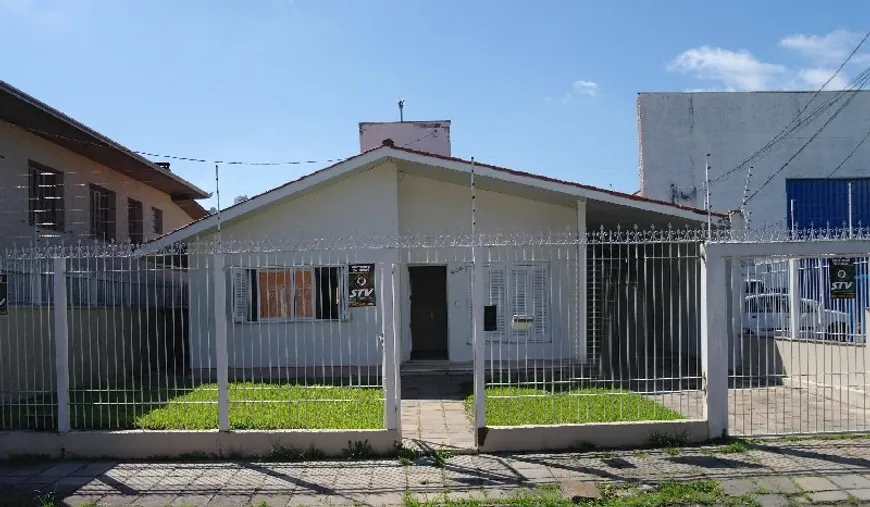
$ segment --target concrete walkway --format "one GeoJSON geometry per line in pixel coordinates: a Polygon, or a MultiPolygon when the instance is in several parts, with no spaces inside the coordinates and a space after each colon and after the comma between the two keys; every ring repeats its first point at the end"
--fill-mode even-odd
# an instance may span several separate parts
{"type": "Polygon", "coordinates": [[[474,436],[472,426],[464,406],[464,400],[467,395],[467,387],[470,386],[471,377],[439,374],[405,376],[402,380],[402,433],[406,446],[423,451],[446,450],[455,453],[467,453],[474,451],[474,436]]]}
{"type": "Polygon", "coordinates": [[[496,498],[545,484],[559,484],[566,495],[597,491],[602,484],[616,486],[652,484],[665,480],[692,481],[711,478],[718,481],[729,495],[751,495],[765,507],[784,506],[791,503],[870,503],[870,440],[863,439],[819,441],[770,441],[751,443],[748,450],[709,447],[646,451],[453,456],[441,467],[427,457],[405,467],[394,459],[377,461],[290,463],[233,462],[164,463],[72,462],[50,463],[32,466],[0,465],[0,504],[17,498],[30,499],[53,492],[66,504],[163,506],[172,505],[240,507],[248,505],[278,507],[293,505],[401,505],[405,493],[419,499],[458,498],[496,498]]]}

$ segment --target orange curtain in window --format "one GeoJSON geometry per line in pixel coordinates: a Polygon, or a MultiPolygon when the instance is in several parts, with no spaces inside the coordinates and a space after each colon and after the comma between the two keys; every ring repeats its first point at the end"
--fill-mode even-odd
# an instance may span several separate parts
{"type": "Polygon", "coordinates": [[[290,313],[291,305],[292,275],[292,271],[259,271],[258,278],[260,309],[260,318],[287,318],[291,317],[290,313]]]}
{"type": "Polygon", "coordinates": [[[295,269],[295,296],[294,313],[297,318],[314,318],[314,313],[313,297],[314,289],[314,273],[312,269],[295,269]]]}

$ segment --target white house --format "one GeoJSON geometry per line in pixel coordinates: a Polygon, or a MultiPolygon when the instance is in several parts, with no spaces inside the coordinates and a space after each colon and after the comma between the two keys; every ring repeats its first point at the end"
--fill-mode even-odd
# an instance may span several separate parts
{"type": "MultiPolygon", "coordinates": [[[[624,227],[697,227],[708,219],[705,211],[448,156],[450,139],[445,136],[432,149],[440,154],[399,147],[389,138],[358,155],[254,197],[166,235],[146,246],[146,256],[183,244],[189,258],[191,360],[193,369],[212,369],[216,366],[214,301],[226,298],[226,311],[217,312],[227,329],[230,368],[264,368],[276,374],[303,368],[318,369],[318,374],[343,368],[380,365],[382,334],[396,328],[402,360],[423,359],[462,362],[471,361],[471,250],[461,238],[472,231],[471,173],[474,172],[477,233],[539,235],[543,232],[577,237],[592,229],[624,227]],[[226,293],[215,299],[212,242],[219,240],[224,256],[226,293]],[[364,276],[374,267],[374,292],[364,276]]],[[[518,243],[505,240],[505,245],[480,249],[478,262],[486,266],[484,293],[489,305],[496,305],[494,330],[487,330],[490,360],[587,360],[588,306],[577,302],[587,300],[587,249],[576,242],[533,241],[518,243]]]]}
{"type": "Polygon", "coordinates": [[[870,131],[870,90],[813,92],[742,92],[640,93],[637,98],[640,181],[640,196],[691,206],[705,207],[705,159],[709,153],[711,208],[721,211],[737,209],[749,198],[744,212],[750,228],[841,227],[848,221],[870,227],[870,143],[865,142],[870,131]]]}

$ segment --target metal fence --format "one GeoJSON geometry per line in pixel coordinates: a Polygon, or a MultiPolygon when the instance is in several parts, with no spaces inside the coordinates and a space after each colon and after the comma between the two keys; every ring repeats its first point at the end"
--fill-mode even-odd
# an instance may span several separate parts
{"type": "MultiPolygon", "coordinates": [[[[323,241],[272,241],[193,243],[163,251],[83,247],[8,253],[2,262],[40,296],[27,299],[10,276],[8,289],[14,302],[0,318],[0,429],[54,430],[117,429],[167,430],[232,429],[397,429],[401,418],[401,383],[419,364],[437,371],[445,365],[468,372],[468,382],[462,382],[462,432],[480,428],[706,420],[711,386],[728,384],[716,409],[730,410],[730,432],[753,435],[866,429],[864,320],[867,258],[852,256],[858,286],[853,299],[831,299],[829,258],[838,253],[836,240],[824,255],[743,255],[734,262],[730,282],[719,288],[728,304],[705,309],[732,323],[720,339],[727,370],[719,374],[704,363],[704,302],[705,244],[747,242],[721,231],[678,230],[648,231],[629,230],[590,233],[500,234],[403,238],[352,238],[323,241]]],[[[816,238],[795,242],[791,236],[782,243],[818,245],[816,238]]]]}
{"type": "Polygon", "coordinates": [[[548,237],[537,243],[517,242],[484,247],[484,305],[495,305],[495,331],[486,331],[486,355],[489,370],[486,385],[486,425],[507,426],[602,423],[692,419],[703,418],[703,396],[700,380],[700,291],[700,231],[650,231],[594,233],[580,241],[554,241],[548,237]]]}
{"type": "Polygon", "coordinates": [[[867,274],[868,230],[772,231],[748,233],[738,238],[727,238],[732,245],[732,276],[728,289],[731,312],[729,348],[729,432],[736,435],[756,436],[870,431],[867,404],[866,325],[868,283],[867,274]]]}
{"type": "Polygon", "coordinates": [[[46,289],[28,305],[14,304],[0,321],[0,429],[57,430],[127,429],[164,430],[238,429],[363,429],[384,427],[383,350],[383,287],[391,288],[392,265],[350,249],[322,251],[263,243],[217,249],[217,244],[187,245],[182,251],[143,254],[129,249],[53,248],[28,257],[18,253],[14,262],[35,267],[17,280],[39,277],[46,289]],[[354,269],[363,265],[372,269],[367,275],[380,290],[380,306],[350,297],[354,269]],[[226,407],[224,422],[219,407],[226,407]]]}

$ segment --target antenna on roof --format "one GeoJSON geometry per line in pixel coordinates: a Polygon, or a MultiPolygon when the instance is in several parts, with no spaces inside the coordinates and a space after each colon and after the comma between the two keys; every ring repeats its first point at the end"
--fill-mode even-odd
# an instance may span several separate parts
{"type": "Polygon", "coordinates": [[[403,98],[400,98],[397,103],[399,110],[400,118],[400,122],[404,122],[403,116],[404,102],[405,102],[403,98]]]}

